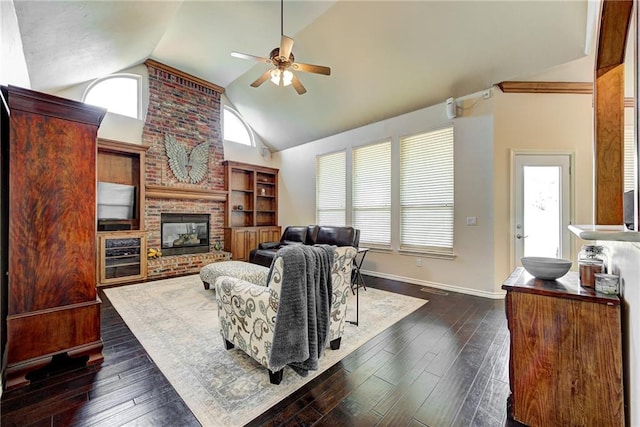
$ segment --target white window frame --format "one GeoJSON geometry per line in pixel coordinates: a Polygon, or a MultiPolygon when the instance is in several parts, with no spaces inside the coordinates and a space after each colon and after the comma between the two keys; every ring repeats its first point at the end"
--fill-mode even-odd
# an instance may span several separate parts
{"type": "Polygon", "coordinates": [[[347,214],[347,190],[346,186],[347,180],[347,161],[346,150],[337,151],[316,156],[316,224],[321,225],[346,226],[347,214]],[[342,173],[338,170],[327,170],[327,177],[320,176],[322,167],[321,162],[324,160],[335,160],[339,167],[340,160],[342,164],[342,173]],[[334,223],[328,223],[324,220],[327,216],[322,214],[332,212],[342,216],[342,220],[334,223]],[[323,188],[324,185],[331,185],[333,188],[323,188]],[[326,203],[327,198],[332,198],[331,203],[326,203]]]}
{"type": "Polygon", "coordinates": [[[106,108],[109,112],[127,117],[130,117],[138,120],[142,120],[142,91],[141,76],[136,74],[126,73],[118,73],[97,79],[90,84],[84,91],[82,99],[85,104],[87,98],[94,89],[106,81],[117,79],[129,79],[136,82],[136,116],[134,117],[130,115],[120,113],[109,108],[108,103],[94,104],[101,107],[106,108]]]}
{"type": "Polygon", "coordinates": [[[256,146],[254,134],[251,128],[238,111],[231,107],[227,105],[223,105],[221,117],[222,131],[223,140],[226,142],[232,143],[240,145],[254,147],[256,146]],[[238,119],[245,129],[247,133],[249,138],[250,144],[246,144],[242,142],[229,139],[226,138],[225,131],[225,113],[227,112],[231,114],[238,119]]]}

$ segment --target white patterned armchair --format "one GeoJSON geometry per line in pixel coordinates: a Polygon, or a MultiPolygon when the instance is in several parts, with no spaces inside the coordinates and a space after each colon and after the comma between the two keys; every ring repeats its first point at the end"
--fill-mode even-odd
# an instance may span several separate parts
{"type": "MultiPolygon", "coordinates": [[[[269,362],[273,341],[276,317],[279,305],[280,293],[284,267],[282,257],[276,257],[273,262],[270,283],[252,283],[242,279],[226,276],[218,277],[215,281],[216,298],[218,303],[218,314],[221,333],[227,349],[238,347],[268,369],[271,383],[279,384],[282,378],[282,367],[270,366],[269,362]]],[[[331,272],[332,288],[330,321],[328,333],[328,340],[332,349],[338,349],[344,329],[348,297],[351,292],[350,283],[353,260],[357,250],[352,247],[335,247],[331,272]]],[[[264,267],[268,273],[268,268],[264,267]]]]}

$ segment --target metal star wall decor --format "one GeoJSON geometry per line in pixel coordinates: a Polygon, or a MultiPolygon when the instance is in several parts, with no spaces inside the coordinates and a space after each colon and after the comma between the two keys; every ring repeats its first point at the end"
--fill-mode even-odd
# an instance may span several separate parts
{"type": "Polygon", "coordinates": [[[192,149],[189,155],[184,146],[177,143],[174,136],[167,134],[165,136],[165,147],[169,165],[174,175],[180,182],[191,183],[198,183],[206,176],[208,168],[209,146],[209,142],[205,142],[198,145],[192,149]]]}

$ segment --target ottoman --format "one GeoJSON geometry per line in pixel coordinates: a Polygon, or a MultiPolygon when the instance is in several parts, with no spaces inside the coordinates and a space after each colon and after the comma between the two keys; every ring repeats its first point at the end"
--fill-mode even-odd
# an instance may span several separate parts
{"type": "Polygon", "coordinates": [[[223,276],[227,276],[244,280],[259,285],[265,285],[270,268],[242,261],[222,261],[209,264],[203,267],[200,272],[200,277],[203,282],[205,289],[210,289],[210,286],[215,284],[215,280],[219,277],[223,276]]]}

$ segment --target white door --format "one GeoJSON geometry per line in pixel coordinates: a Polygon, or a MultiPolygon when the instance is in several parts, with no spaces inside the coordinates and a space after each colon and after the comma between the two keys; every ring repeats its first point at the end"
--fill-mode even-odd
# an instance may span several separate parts
{"type": "Polygon", "coordinates": [[[524,256],[538,256],[570,259],[570,243],[568,226],[570,221],[570,154],[541,155],[523,154],[515,154],[515,228],[513,232],[516,265],[521,266],[520,258],[524,256]]]}

